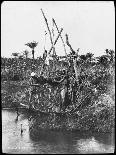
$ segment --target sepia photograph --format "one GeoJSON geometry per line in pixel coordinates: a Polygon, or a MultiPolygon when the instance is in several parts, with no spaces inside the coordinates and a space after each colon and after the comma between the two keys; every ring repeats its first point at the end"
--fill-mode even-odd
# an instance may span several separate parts
{"type": "Polygon", "coordinates": [[[2,153],[11,154],[96,154],[115,153],[115,7],[113,1],[3,1],[1,4],[1,108],[2,146],[2,153]]]}

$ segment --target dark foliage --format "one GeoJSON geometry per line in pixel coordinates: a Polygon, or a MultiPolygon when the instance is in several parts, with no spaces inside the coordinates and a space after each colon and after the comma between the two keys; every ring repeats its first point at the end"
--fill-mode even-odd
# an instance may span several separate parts
{"type": "MultiPolygon", "coordinates": [[[[34,59],[34,65],[32,59],[28,58],[1,58],[1,66],[2,88],[2,107],[12,107],[15,103],[19,104],[21,102],[28,105],[29,101],[30,92],[33,92],[32,101],[31,101],[35,108],[42,110],[46,112],[56,112],[62,109],[66,112],[73,111],[72,115],[67,115],[64,122],[59,118],[59,121],[51,116],[47,120],[47,125],[45,122],[44,127],[53,128],[66,128],[71,130],[74,129],[86,130],[107,131],[111,131],[112,127],[114,127],[114,111],[115,107],[114,100],[115,93],[114,89],[115,79],[115,58],[113,50],[107,50],[106,55],[100,56],[99,58],[93,57],[93,54],[89,53],[85,55],[80,55],[77,64],[77,71],[79,68],[78,76],[78,80],[75,79],[75,72],[73,66],[73,57],[69,58],[71,65],[70,65],[64,60],[57,60],[54,64],[54,60],[50,60],[49,67],[47,64],[43,69],[43,74],[44,75],[40,76],[41,67],[44,61],[41,57],[34,59]],[[29,85],[31,82],[31,73],[33,70],[33,64],[34,66],[34,71],[40,78],[34,77],[35,83],[39,83],[41,85],[32,89],[29,85]],[[61,96],[61,90],[66,86],[67,90],[64,96],[64,103],[61,96]],[[23,86],[23,84],[26,85],[28,86],[23,86]],[[76,115],[77,117],[72,117],[76,115]]],[[[41,122],[38,126],[42,127],[41,122]]]]}

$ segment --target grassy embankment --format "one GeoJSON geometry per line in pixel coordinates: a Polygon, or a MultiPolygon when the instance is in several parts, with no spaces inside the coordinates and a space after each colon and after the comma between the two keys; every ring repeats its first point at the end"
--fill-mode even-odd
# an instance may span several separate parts
{"type": "MultiPolygon", "coordinates": [[[[93,64],[86,62],[85,63],[80,63],[79,83],[73,85],[71,84],[75,83],[74,79],[70,78],[71,86],[69,91],[69,95],[72,90],[75,92],[74,97],[75,95],[74,103],[70,104],[66,111],[69,111],[78,107],[76,112],[71,115],[56,115],[50,114],[40,117],[40,115],[33,119],[32,124],[32,128],[35,123],[38,131],[38,128],[51,129],[60,130],[58,129],[75,130],[87,130],[105,132],[111,132],[115,125],[114,123],[115,117],[115,98],[114,100],[115,92],[115,68],[113,63],[107,65],[99,63],[93,64]]],[[[14,107],[15,104],[19,104],[21,102],[29,105],[29,95],[30,89],[29,84],[28,86],[29,81],[24,79],[24,80],[16,82],[12,81],[6,82],[2,81],[1,87],[2,86],[1,90],[2,98],[2,107],[4,108],[8,107],[9,108],[14,107]]],[[[51,89],[46,85],[45,85],[38,88],[36,94],[33,99],[33,104],[38,108],[45,111],[50,111],[52,112],[57,110],[61,103],[60,88],[55,91],[51,87],[51,89]]]]}

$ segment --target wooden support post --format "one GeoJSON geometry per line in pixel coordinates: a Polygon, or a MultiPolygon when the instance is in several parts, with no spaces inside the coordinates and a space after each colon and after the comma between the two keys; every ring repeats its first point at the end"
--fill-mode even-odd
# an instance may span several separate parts
{"type": "MultiPolygon", "coordinates": [[[[79,75],[76,62],[76,58],[74,58],[73,61],[74,67],[76,78],[77,82],[78,80],[78,75],[79,75]]],[[[70,43],[69,44],[68,35],[66,33],[66,42],[70,49],[73,55],[75,54],[75,52],[72,47],[70,43]]]]}
{"type": "Polygon", "coordinates": [[[47,20],[47,18],[46,18],[44,13],[42,9],[41,10],[41,11],[45,20],[49,33],[50,37],[50,40],[53,48],[53,42],[51,33],[47,20]]]}
{"type": "Polygon", "coordinates": [[[75,58],[74,58],[73,62],[74,64],[74,68],[77,81],[78,79],[78,74],[77,67],[77,63],[75,62],[77,62],[75,58]]]}
{"type": "MultiPolygon", "coordinates": [[[[63,30],[63,29],[62,27],[54,43],[54,47],[57,42],[63,30]]],[[[53,46],[52,46],[49,51],[48,54],[50,54],[50,53],[53,48],[53,46]]]]}
{"type": "MultiPolygon", "coordinates": [[[[61,35],[60,33],[60,37],[62,41],[64,47],[65,55],[67,56],[65,45],[65,44],[61,35]]],[[[55,24],[56,28],[58,32],[59,34],[60,32],[56,23],[54,19],[52,19],[54,24],[55,24]]]]}
{"type": "MultiPolygon", "coordinates": [[[[58,36],[54,42],[53,44],[53,42],[52,35],[47,21],[47,18],[46,18],[44,13],[42,9],[41,10],[41,11],[45,20],[47,26],[48,32],[49,30],[50,39],[52,46],[48,53],[49,55],[53,48],[53,53],[55,53],[55,47],[54,47],[63,29],[61,29],[61,30],[58,35],[58,36]]],[[[39,74],[42,74],[43,70],[44,64],[42,66],[41,73],[39,74]]],[[[45,61],[44,62],[45,64],[45,61]]]]}

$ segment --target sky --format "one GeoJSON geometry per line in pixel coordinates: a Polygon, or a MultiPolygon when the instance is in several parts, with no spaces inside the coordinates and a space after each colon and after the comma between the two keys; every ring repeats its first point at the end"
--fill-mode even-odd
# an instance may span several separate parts
{"type": "MultiPolygon", "coordinates": [[[[105,54],[105,50],[106,48],[115,50],[115,15],[114,2],[112,1],[70,1],[3,1],[1,7],[1,57],[11,57],[12,53],[16,52],[21,53],[25,50],[29,50],[31,58],[31,49],[24,44],[34,41],[38,42],[38,46],[35,49],[35,57],[38,57],[42,55],[44,50],[44,45],[48,51],[51,47],[51,43],[49,37],[49,33],[44,19],[42,13],[40,9],[42,8],[48,21],[49,26],[50,30],[54,29],[54,41],[58,34],[56,29],[52,22],[52,18],[54,18],[59,28],[59,29],[63,28],[62,36],[65,42],[66,42],[65,34],[67,33],[69,37],[69,41],[75,51],[80,48],[79,54],[85,54],[88,52],[92,52],[96,56],[100,55],[105,54]],[[45,31],[48,33],[45,35],[45,31]]],[[[56,53],[59,55],[65,55],[63,45],[61,39],[59,38],[56,44],[56,53]]],[[[67,53],[69,53],[70,49],[66,45],[67,53]]]]}

